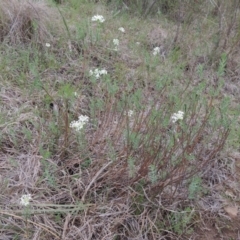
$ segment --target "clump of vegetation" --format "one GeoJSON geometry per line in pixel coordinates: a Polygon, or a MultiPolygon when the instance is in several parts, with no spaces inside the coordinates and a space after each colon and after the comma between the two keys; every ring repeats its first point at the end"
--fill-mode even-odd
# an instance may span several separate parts
{"type": "MultiPolygon", "coordinates": [[[[209,238],[201,231],[202,223],[208,218],[210,226],[217,225],[218,234],[224,235],[224,227],[230,223],[229,219],[237,217],[235,196],[237,192],[234,184],[237,180],[234,174],[236,155],[229,156],[227,150],[237,148],[239,139],[238,126],[239,108],[233,103],[237,99],[225,88],[229,82],[228,54],[223,52],[215,65],[209,57],[215,43],[198,45],[200,40],[212,32],[205,25],[200,37],[195,22],[179,21],[165,15],[175,11],[178,1],[173,1],[171,6],[165,1],[151,3],[167,7],[163,14],[157,13],[142,19],[132,13],[119,8],[109,11],[108,6],[95,1],[71,0],[53,6],[47,16],[33,4],[45,6],[44,2],[23,2],[29,11],[18,11],[11,27],[15,31],[6,30],[1,47],[0,116],[0,157],[1,161],[0,176],[1,189],[0,204],[1,233],[4,239],[16,238],[39,239],[171,239],[209,238]],[[55,41],[48,41],[55,24],[51,14],[56,6],[61,17],[57,25],[63,25],[68,34],[55,31],[55,41]],[[39,20],[40,13],[49,18],[39,20]],[[21,24],[21,28],[15,28],[14,22],[21,24]],[[40,49],[35,41],[44,43],[40,49]],[[198,60],[201,54],[203,61],[198,60]]],[[[150,3],[146,1],[118,1],[126,7],[150,3]]],[[[6,10],[1,19],[7,19],[6,10]]],[[[7,9],[7,1],[1,5],[7,9]]],[[[235,226],[230,226],[235,235],[235,226]]],[[[21,3],[12,0],[16,5],[21,3]]]]}
{"type": "Polygon", "coordinates": [[[51,8],[43,1],[30,1],[24,0],[22,1],[11,0],[7,1],[2,1],[0,5],[0,31],[1,41],[5,41],[13,43],[23,43],[30,42],[45,43],[51,39],[51,32],[50,25],[57,27],[58,23],[56,20],[56,16],[57,11],[51,8]]]}

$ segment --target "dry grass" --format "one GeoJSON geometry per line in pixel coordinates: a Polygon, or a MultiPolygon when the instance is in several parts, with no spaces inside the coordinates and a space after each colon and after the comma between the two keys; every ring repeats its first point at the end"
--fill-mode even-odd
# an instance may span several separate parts
{"type": "Polygon", "coordinates": [[[39,43],[45,43],[51,40],[52,36],[50,26],[55,26],[56,29],[59,24],[57,20],[57,11],[51,8],[47,5],[45,1],[23,0],[24,1],[10,0],[2,0],[0,6],[0,31],[1,41],[5,41],[10,42],[15,44],[18,43],[34,42],[39,43]]]}

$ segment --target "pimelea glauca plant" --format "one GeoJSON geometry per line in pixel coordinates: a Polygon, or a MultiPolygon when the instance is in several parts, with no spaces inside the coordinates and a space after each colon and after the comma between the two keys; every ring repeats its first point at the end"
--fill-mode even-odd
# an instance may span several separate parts
{"type": "MultiPolygon", "coordinates": [[[[238,84],[238,26],[239,18],[237,1],[218,1],[214,3],[198,1],[193,5],[186,1],[138,1],[111,1],[104,1],[68,0],[56,5],[50,1],[46,4],[38,1],[18,1],[10,0],[0,2],[1,63],[0,98],[1,103],[0,124],[1,133],[0,144],[1,167],[0,171],[1,193],[0,201],[1,235],[3,239],[25,238],[30,239],[117,239],[129,238],[136,239],[179,239],[204,238],[199,230],[206,217],[215,226],[221,229],[227,225],[232,232],[229,208],[235,215],[238,204],[234,194],[238,192],[235,169],[237,170],[239,133],[238,84]],[[32,193],[35,199],[21,209],[14,199],[23,192],[32,193]],[[27,206],[30,210],[26,221],[24,211],[27,206]],[[46,25],[42,21],[48,17],[52,20],[46,25]],[[151,15],[143,19],[144,12],[151,15]],[[60,29],[54,23],[59,21],[60,29]],[[224,206],[230,202],[234,206],[224,206]]],[[[219,238],[227,238],[225,231],[219,232],[219,238]]]]}

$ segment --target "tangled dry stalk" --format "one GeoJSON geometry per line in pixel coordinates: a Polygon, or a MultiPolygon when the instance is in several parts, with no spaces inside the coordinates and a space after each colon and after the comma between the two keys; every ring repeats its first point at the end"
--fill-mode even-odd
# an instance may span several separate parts
{"type": "Polygon", "coordinates": [[[23,1],[9,0],[2,0],[0,6],[0,40],[5,41],[16,44],[17,43],[24,43],[28,42],[45,43],[47,42],[53,37],[49,28],[55,24],[55,28],[58,26],[56,10],[54,10],[47,5],[45,1],[21,0],[23,1]]]}

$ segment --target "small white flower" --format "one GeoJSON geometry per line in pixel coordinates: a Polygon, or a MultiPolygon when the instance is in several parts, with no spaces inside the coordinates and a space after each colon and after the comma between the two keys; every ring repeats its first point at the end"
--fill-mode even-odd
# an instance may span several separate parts
{"type": "Polygon", "coordinates": [[[31,194],[25,194],[27,195],[23,195],[20,200],[20,204],[24,206],[30,205],[29,204],[30,200],[32,199],[31,194]]]}
{"type": "Polygon", "coordinates": [[[89,73],[90,76],[94,76],[96,79],[100,78],[101,75],[106,75],[107,74],[107,70],[103,69],[102,70],[96,69],[94,71],[90,70],[89,73]]]}
{"type": "Polygon", "coordinates": [[[123,33],[125,33],[125,29],[122,27],[121,27],[117,29],[123,33]]]}
{"type": "Polygon", "coordinates": [[[174,123],[178,121],[179,120],[183,120],[184,112],[180,111],[178,111],[178,112],[173,114],[171,117],[171,121],[174,123]]]}
{"type": "Polygon", "coordinates": [[[90,77],[91,76],[93,75],[93,71],[91,69],[89,72],[90,77]]]}
{"type": "Polygon", "coordinates": [[[115,46],[119,46],[119,40],[117,39],[113,39],[113,43],[115,46]]]}
{"type": "Polygon", "coordinates": [[[119,40],[117,39],[113,39],[113,43],[115,47],[114,50],[114,51],[118,51],[119,50],[118,46],[119,48],[119,40]]]}
{"type": "Polygon", "coordinates": [[[46,43],[45,46],[49,48],[51,46],[50,43],[46,43]]]}
{"type": "Polygon", "coordinates": [[[103,69],[99,71],[99,74],[102,75],[106,75],[107,73],[108,72],[104,69],[103,69]]]}
{"type": "Polygon", "coordinates": [[[98,79],[100,78],[100,73],[99,72],[95,72],[95,78],[98,79]]]}
{"type": "Polygon", "coordinates": [[[153,55],[155,56],[160,53],[160,47],[155,47],[153,50],[153,55]]]}
{"type": "Polygon", "coordinates": [[[103,16],[101,15],[96,15],[92,17],[92,21],[94,22],[98,22],[103,23],[105,20],[103,16]]]}
{"type": "Polygon", "coordinates": [[[72,121],[70,124],[70,128],[72,128],[76,130],[76,131],[80,131],[89,120],[89,117],[84,115],[80,115],[78,118],[78,121],[72,121]]]}
{"type": "Polygon", "coordinates": [[[140,45],[140,42],[136,42],[137,45],[140,45]]]}
{"type": "Polygon", "coordinates": [[[131,116],[135,113],[134,112],[133,110],[127,110],[129,111],[125,111],[124,113],[125,117],[127,115],[129,117],[133,117],[131,116]]]}
{"type": "Polygon", "coordinates": [[[133,112],[134,114],[133,110],[129,110],[127,113],[129,118],[130,117],[133,115],[133,112]]]}

